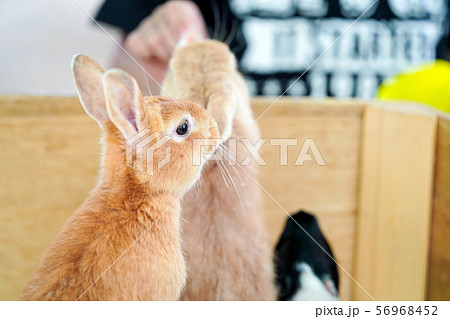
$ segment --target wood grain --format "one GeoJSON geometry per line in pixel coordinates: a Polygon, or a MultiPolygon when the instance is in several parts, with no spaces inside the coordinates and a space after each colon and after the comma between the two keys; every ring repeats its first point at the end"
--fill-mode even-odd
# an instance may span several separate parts
{"type": "MultiPolygon", "coordinates": [[[[358,213],[355,268],[355,278],[375,300],[423,300],[425,296],[428,248],[430,231],[431,201],[433,186],[433,180],[436,122],[436,115],[423,113],[419,115],[412,112],[400,112],[388,107],[367,106],[364,113],[362,140],[359,204],[358,213]]],[[[369,300],[368,294],[358,287],[355,287],[353,298],[359,300],[369,300]]]]}
{"type": "MultiPolygon", "coordinates": [[[[338,103],[333,100],[321,102],[305,99],[300,101],[288,99],[278,101],[258,122],[261,130],[261,136],[268,139],[262,150],[262,155],[268,165],[261,167],[260,183],[282,207],[292,214],[303,209],[316,215],[323,230],[332,247],[338,262],[347,272],[352,273],[354,242],[354,227],[356,215],[358,166],[359,157],[362,102],[338,103]],[[318,165],[316,161],[307,161],[301,166],[296,166],[295,162],[306,137],[313,139],[325,162],[325,166],[318,165]],[[280,165],[280,146],[270,145],[270,139],[289,138],[298,140],[298,145],[288,147],[288,166],[280,165]]],[[[264,195],[266,220],[271,241],[275,245],[288,217],[284,211],[268,196],[264,195]]],[[[345,300],[351,300],[352,279],[339,267],[341,281],[340,288],[340,297],[345,300]]],[[[256,118],[272,103],[268,99],[255,99],[253,104],[256,118]]]]}
{"type": "Polygon", "coordinates": [[[84,200],[95,184],[99,167],[100,151],[99,138],[100,130],[96,123],[88,118],[82,110],[76,98],[27,98],[3,97],[0,107],[0,144],[2,150],[0,154],[0,206],[2,210],[0,217],[0,300],[13,300],[19,297],[21,290],[32,274],[42,253],[47,247],[61,227],[63,223],[84,200]]]}
{"type": "MultiPolygon", "coordinates": [[[[258,122],[262,137],[268,139],[262,149],[262,155],[268,165],[261,167],[260,184],[273,198],[264,195],[265,217],[271,242],[274,246],[288,216],[274,200],[290,213],[305,209],[315,214],[334,250],[337,260],[348,273],[353,276],[377,299],[425,299],[428,262],[432,188],[435,187],[433,225],[429,266],[429,299],[448,298],[448,283],[450,264],[450,252],[447,247],[450,221],[449,212],[449,158],[450,124],[433,110],[415,105],[402,105],[371,104],[365,102],[282,98],[270,108],[258,122]],[[299,167],[294,164],[305,138],[313,139],[327,165],[321,166],[314,161],[308,161],[299,167]],[[296,138],[299,144],[288,147],[288,165],[280,165],[280,146],[270,145],[270,138],[296,138]],[[436,181],[433,181],[436,119],[440,116],[436,160],[436,181]]],[[[101,152],[99,141],[100,129],[83,111],[76,97],[46,97],[0,96],[0,208],[0,300],[17,300],[23,287],[30,277],[41,255],[66,219],[85,198],[96,182],[101,152]]],[[[367,295],[356,287],[350,277],[341,270],[341,297],[345,300],[352,298],[367,299],[367,295]]],[[[257,98],[253,100],[255,116],[262,115],[274,100],[257,98]]]]}
{"type": "Polygon", "coordinates": [[[438,123],[436,158],[433,211],[432,222],[432,229],[430,250],[430,256],[428,296],[427,300],[450,300],[450,117],[440,117],[438,123]]]}

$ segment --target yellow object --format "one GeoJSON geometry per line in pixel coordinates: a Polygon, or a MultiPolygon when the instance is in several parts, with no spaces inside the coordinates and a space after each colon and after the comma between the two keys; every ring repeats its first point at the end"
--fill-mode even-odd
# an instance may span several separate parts
{"type": "Polygon", "coordinates": [[[379,88],[377,96],[380,100],[407,100],[421,102],[435,107],[446,112],[450,112],[450,63],[443,60],[437,60],[437,61],[419,66],[386,79],[379,88]]]}

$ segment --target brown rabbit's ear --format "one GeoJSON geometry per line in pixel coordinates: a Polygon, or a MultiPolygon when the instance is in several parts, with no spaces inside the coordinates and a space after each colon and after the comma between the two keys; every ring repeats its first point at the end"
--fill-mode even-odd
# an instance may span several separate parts
{"type": "Polygon", "coordinates": [[[103,92],[102,77],[105,71],[96,61],[84,55],[75,55],[72,61],[72,71],[80,101],[83,107],[88,114],[97,121],[103,129],[106,122],[110,122],[107,111],[103,92]]]}
{"type": "Polygon", "coordinates": [[[119,69],[113,69],[104,73],[102,80],[103,84],[104,94],[106,98],[106,105],[109,117],[114,124],[121,132],[126,139],[128,139],[135,135],[141,129],[139,120],[143,114],[143,100],[141,91],[135,79],[126,72],[119,69]]]}
{"type": "Polygon", "coordinates": [[[218,126],[219,133],[222,140],[225,141],[231,136],[233,126],[233,122],[237,106],[235,100],[234,95],[223,92],[223,94],[212,94],[209,98],[206,107],[207,110],[216,122],[218,126]]]}

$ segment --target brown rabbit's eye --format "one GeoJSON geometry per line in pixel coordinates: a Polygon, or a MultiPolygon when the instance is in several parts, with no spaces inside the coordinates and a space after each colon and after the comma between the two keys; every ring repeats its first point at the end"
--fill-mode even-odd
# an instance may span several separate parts
{"type": "Polygon", "coordinates": [[[176,132],[177,134],[181,136],[185,135],[188,131],[189,127],[189,124],[187,120],[185,120],[182,124],[177,127],[176,132]]]}

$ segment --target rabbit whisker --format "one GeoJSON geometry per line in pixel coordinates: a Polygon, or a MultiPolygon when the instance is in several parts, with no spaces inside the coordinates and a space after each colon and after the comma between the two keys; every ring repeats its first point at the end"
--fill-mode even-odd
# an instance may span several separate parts
{"type": "Polygon", "coordinates": [[[230,176],[225,164],[222,160],[219,160],[221,164],[221,166],[224,172],[224,174],[227,179],[227,180],[231,186],[233,184],[233,180],[232,180],[231,176],[230,176]]]}
{"type": "Polygon", "coordinates": [[[227,188],[229,188],[227,181],[224,175],[224,173],[222,169],[220,164],[222,163],[218,160],[215,162],[217,162],[217,166],[224,181],[227,188]]]}
{"type": "MultiPolygon", "coordinates": [[[[242,179],[239,173],[234,166],[234,164],[240,165],[235,161],[235,162],[233,165],[230,161],[230,158],[226,158],[228,161],[231,167],[235,172],[238,177],[238,178],[240,181],[240,185],[241,187],[245,187],[246,185],[242,179]]],[[[225,158],[226,156],[226,154],[225,154],[223,149],[220,148],[218,149],[225,158]]]]}
{"type": "Polygon", "coordinates": [[[238,189],[232,177],[232,176],[229,171],[225,164],[222,161],[223,168],[226,172],[232,185],[235,190],[236,194],[243,209],[245,209],[245,207],[243,203],[238,189]]]}
{"type": "Polygon", "coordinates": [[[229,145],[222,144],[224,149],[233,156],[233,160],[237,163],[238,161],[243,162],[245,158],[244,156],[248,154],[242,154],[244,153],[240,152],[236,149],[231,149],[229,146],[229,145]]]}

